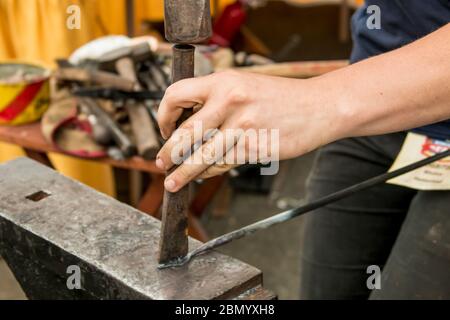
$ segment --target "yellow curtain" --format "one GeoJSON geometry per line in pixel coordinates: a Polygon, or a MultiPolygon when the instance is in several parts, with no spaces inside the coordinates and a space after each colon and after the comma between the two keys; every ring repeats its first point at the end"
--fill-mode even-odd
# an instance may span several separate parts
{"type": "MultiPolygon", "coordinates": [[[[119,0],[0,0],[0,61],[15,60],[43,64],[51,67],[55,58],[69,56],[71,52],[83,44],[99,36],[109,33],[124,33],[123,1],[119,0]],[[69,30],[66,26],[66,21],[68,17],[67,8],[72,4],[79,5],[81,12],[81,30],[69,30]]],[[[49,154],[50,158],[57,169],[64,174],[91,186],[104,193],[115,196],[115,187],[112,169],[108,166],[89,161],[80,160],[61,155],[49,154]]],[[[0,161],[6,161],[25,155],[20,148],[8,144],[0,143],[0,161]]]]}
{"type": "MultiPolygon", "coordinates": [[[[38,62],[51,65],[56,57],[66,57],[77,48],[83,44],[97,37],[108,34],[125,34],[125,0],[0,0],[0,60],[15,59],[38,62]],[[81,10],[81,30],[69,30],[66,26],[66,21],[68,17],[67,8],[71,5],[78,5],[81,10]]],[[[143,19],[156,20],[163,20],[163,6],[164,0],[135,0],[135,14],[137,23],[143,19]]],[[[218,4],[222,7],[236,0],[220,0],[218,4]]]]}
{"type": "Polygon", "coordinates": [[[125,33],[124,0],[0,0],[0,59],[4,61],[12,59],[41,62],[48,65],[52,65],[55,58],[60,57],[66,57],[78,47],[97,37],[108,34],[120,34],[125,33]],[[81,30],[69,30],[65,25],[68,17],[67,8],[71,5],[78,5],[81,10],[81,30]]]}
{"type": "MultiPolygon", "coordinates": [[[[136,12],[137,23],[143,19],[147,19],[153,21],[163,20],[164,10],[164,0],[135,0],[136,12]]],[[[233,3],[237,0],[219,0],[218,3],[220,9],[231,3],[233,3]]],[[[214,2],[215,1],[211,0],[212,8],[214,11],[214,2]]]]}

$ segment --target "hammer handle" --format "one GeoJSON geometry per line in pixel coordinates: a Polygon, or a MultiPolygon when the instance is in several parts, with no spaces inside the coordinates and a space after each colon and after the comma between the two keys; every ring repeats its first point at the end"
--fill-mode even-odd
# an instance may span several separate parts
{"type": "MultiPolygon", "coordinates": [[[[140,156],[147,160],[155,159],[160,146],[157,134],[149,113],[144,104],[131,101],[126,102],[126,108],[129,115],[132,128],[136,141],[138,152],[140,156]]],[[[139,92],[142,88],[138,81],[133,60],[129,57],[120,58],[116,63],[116,68],[120,75],[125,78],[134,82],[135,84],[134,90],[139,92]]]]}
{"type": "Polygon", "coordinates": [[[55,77],[59,80],[71,81],[84,82],[90,82],[113,88],[120,90],[127,91],[132,91],[135,86],[135,82],[124,78],[109,72],[88,70],[80,68],[68,67],[70,68],[62,68],[58,69],[55,73],[55,77]]]}
{"type": "Polygon", "coordinates": [[[140,156],[147,160],[152,160],[156,159],[157,154],[160,148],[160,145],[158,137],[151,119],[146,107],[141,103],[135,103],[129,100],[126,104],[126,109],[128,113],[130,120],[133,132],[135,136],[138,152],[140,156]]]}
{"type": "Polygon", "coordinates": [[[136,74],[134,62],[131,57],[126,57],[119,59],[116,63],[116,69],[119,74],[124,78],[130,81],[133,81],[135,85],[134,86],[134,91],[139,91],[143,89],[140,85],[136,74]]]}

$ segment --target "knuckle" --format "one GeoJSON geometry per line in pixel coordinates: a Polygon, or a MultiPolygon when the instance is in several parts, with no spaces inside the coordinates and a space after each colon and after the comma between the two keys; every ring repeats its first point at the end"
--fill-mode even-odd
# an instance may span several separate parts
{"type": "Polygon", "coordinates": [[[174,158],[172,154],[173,150],[172,146],[168,145],[165,145],[165,146],[160,152],[158,156],[164,163],[166,167],[175,163],[177,160],[178,159],[174,158]]]}
{"type": "Polygon", "coordinates": [[[210,178],[214,176],[218,175],[218,174],[217,170],[218,171],[216,166],[212,166],[208,168],[202,175],[203,178],[205,179],[210,178]]]}
{"type": "Polygon", "coordinates": [[[171,157],[172,146],[169,141],[167,143],[163,145],[163,146],[159,152],[158,157],[162,158],[164,160],[170,159],[171,157]]]}
{"type": "Polygon", "coordinates": [[[181,150],[185,150],[190,149],[191,145],[193,142],[193,135],[189,129],[180,127],[173,134],[169,140],[171,145],[179,147],[181,150]]]}
{"type": "Polygon", "coordinates": [[[255,118],[247,114],[244,114],[240,117],[239,122],[239,127],[245,130],[251,129],[255,127],[255,118]]]}
{"type": "Polygon", "coordinates": [[[231,169],[231,165],[229,164],[217,164],[213,167],[212,168],[214,173],[217,174],[221,174],[225,172],[230,170],[231,169]]]}
{"type": "Polygon", "coordinates": [[[194,129],[194,123],[191,121],[187,121],[185,122],[180,126],[178,130],[191,131],[194,129]]]}
{"type": "Polygon", "coordinates": [[[248,101],[248,93],[246,89],[241,86],[232,88],[227,97],[228,102],[234,104],[240,104],[244,103],[248,101]]]}
{"type": "Polygon", "coordinates": [[[204,164],[211,165],[215,163],[215,159],[217,151],[216,148],[215,144],[211,142],[204,144],[201,149],[202,163],[204,164]]]}
{"type": "Polygon", "coordinates": [[[176,180],[182,183],[185,183],[189,181],[192,175],[191,172],[190,167],[186,166],[187,165],[183,165],[179,167],[176,172],[176,180]]]}
{"type": "Polygon", "coordinates": [[[176,90],[176,84],[171,84],[166,90],[164,95],[164,99],[165,101],[170,103],[174,99],[176,90]]]}

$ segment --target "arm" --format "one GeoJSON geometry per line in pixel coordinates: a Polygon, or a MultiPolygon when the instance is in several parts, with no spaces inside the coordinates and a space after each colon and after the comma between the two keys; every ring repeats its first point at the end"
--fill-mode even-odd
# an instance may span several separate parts
{"type": "MultiPolygon", "coordinates": [[[[158,156],[157,165],[167,170],[173,165],[171,153],[180,135],[172,135],[176,120],[181,113],[182,108],[189,108],[197,103],[204,106],[182,126],[183,135],[191,138],[194,121],[200,121],[206,129],[218,129],[222,131],[229,129],[280,129],[280,160],[295,157],[342,138],[381,134],[404,130],[441,121],[450,118],[450,24],[444,27],[426,37],[400,49],[378,56],[323,76],[306,80],[288,79],[233,72],[225,72],[195,79],[184,80],[171,86],[161,104],[158,116],[162,133],[165,138],[171,137],[158,156]]],[[[166,181],[166,188],[170,191],[176,191],[192,179],[219,174],[234,166],[183,163],[166,181]]],[[[197,152],[204,152],[205,148],[200,148],[197,152]]]]}

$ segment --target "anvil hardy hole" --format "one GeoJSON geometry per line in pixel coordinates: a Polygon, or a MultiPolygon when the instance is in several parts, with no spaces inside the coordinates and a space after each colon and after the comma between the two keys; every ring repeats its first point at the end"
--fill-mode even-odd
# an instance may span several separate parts
{"type": "Polygon", "coordinates": [[[28,196],[26,196],[26,199],[30,200],[34,202],[38,202],[52,195],[44,191],[39,191],[37,192],[32,194],[28,196]]]}

